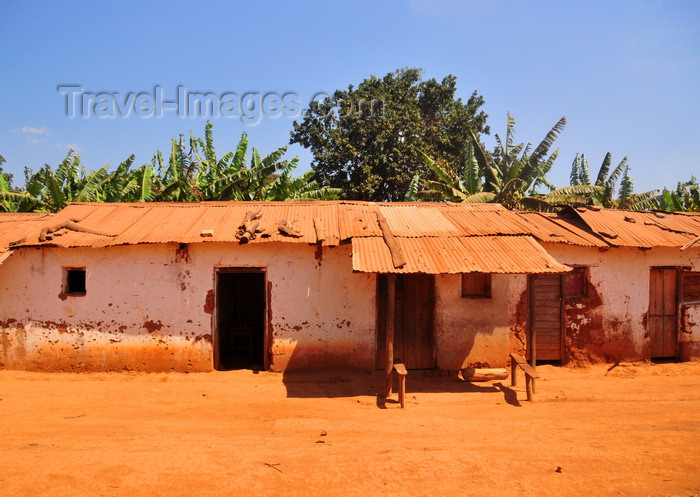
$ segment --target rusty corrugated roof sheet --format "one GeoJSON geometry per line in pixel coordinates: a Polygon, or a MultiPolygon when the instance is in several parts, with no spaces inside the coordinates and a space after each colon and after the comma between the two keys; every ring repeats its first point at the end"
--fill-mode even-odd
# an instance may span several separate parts
{"type": "MultiPolygon", "coordinates": [[[[252,243],[279,241],[302,243],[317,243],[317,225],[321,226],[325,245],[336,245],[345,240],[367,236],[383,236],[377,220],[377,212],[384,216],[394,236],[409,237],[427,237],[502,235],[530,234],[532,228],[516,214],[497,204],[400,203],[336,202],[216,202],[194,203],[73,203],[53,217],[46,227],[56,227],[70,220],[77,221],[81,227],[115,236],[109,236],[63,229],[48,244],[65,247],[100,247],[118,245],[158,243],[236,242],[238,229],[247,212],[263,211],[259,226],[263,231],[252,243]],[[286,219],[302,236],[296,238],[282,235],[277,228],[282,219],[286,219]],[[201,237],[202,230],[212,230],[213,236],[201,237]]],[[[28,244],[40,244],[38,231],[28,239],[28,244]]]]}
{"type": "Polygon", "coordinates": [[[579,246],[602,247],[609,247],[610,245],[604,241],[604,239],[594,234],[578,217],[552,213],[528,212],[518,212],[518,215],[528,223],[531,227],[531,232],[536,239],[545,242],[562,243],[579,246]]]}
{"type": "Polygon", "coordinates": [[[55,215],[5,215],[5,222],[0,222],[0,237],[5,236],[5,245],[0,244],[0,252],[7,252],[10,242],[26,236],[26,241],[18,246],[47,245],[65,247],[102,247],[118,245],[175,243],[239,242],[238,232],[247,212],[262,212],[258,228],[262,230],[251,243],[280,242],[331,245],[353,242],[353,266],[359,271],[391,272],[395,270],[387,245],[393,238],[408,264],[396,272],[460,272],[483,271],[502,273],[559,272],[568,269],[553,262],[533,239],[592,247],[626,246],[646,247],[657,246],[683,247],[700,235],[700,215],[681,213],[628,212],[613,210],[572,209],[562,214],[521,213],[509,211],[497,204],[387,203],[332,201],[328,202],[228,202],[182,203],[74,203],[55,215]],[[291,236],[280,229],[281,220],[286,220],[298,236],[291,236]],[[48,240],[39,240],[42,228],[53,232],[48,240]]]}
{"type": "MultiPolygon", "coordinates": [[[[323,226],[326,246],[339,244],[337,209],[334,204],[322,202],[209,202],[205,203],[72,203],[44,225],[50,228],[59,227],[67,221],[76,221],[79,226],[94,233],[68,229],[59,229],[53,239],[42,244],[66,247],[102,247],[118,245],[161,243],[236,242],[238,230],[248,212],[263,212],[259,226],[261,231],[251,243],[278,241],[302,243],[317,243],[316,224],[323,226]],[[279,231],[279,225],[285,218],[293,229],[299,232],[299,237],[286,236],[279,231]],[[211,236],[202,236],[203,231],[210,232],[211,236]]],[[[27,245],[40,245],[38,229],[27,240],[27,245]]]]}
{"type": "Polygon", "coordinates": [[[463,234],[446,216],[447,206],[439,204],[429,204],[424,206],[419,203],[409,204],[395,203],[393,204],[377,204],[378,211],[385,217],[392,232],[395,236],[408,237],[434,237],[459,236],[463,234]]]}
{"type": "Polygon", "coordinates": [[[509,235],[515,235],[532,234],[532,227],[518,216],[516,212],[510,211],[497,204],[471,204],[470,208],[463,208],[461,204],[446,204],[441,210],[447,219],[456,226],[462,236],[509,235]]]}
{"type": "Polygon", "coordinates": [[[406,256],[407,263],[402,267],[395,269],[389,249],[381,237],[364,237],[353,239],[352,250],[353,270],[361,272],[384,273],[406,273],[451,274],[470,272],[483,272],[503,274],[538,273],[559,273],[567,271],[571,268],[558,263],[530,236],[485,236],[481,237],[406,237],[396,238],[397,244],[406,256]]]}
{"type": "Polygon", "coordinates": [[[0,213],[0,264],[11,254],[10,247],[25,238],[34,231],[46,221],[52,217],[52,214],[38,213],[0,213]]]}
{"type": "Polygon", "coordinates": [[[578,208],[574,210],[592,232],[600,236],[608,243],[613,246],[622,246],[646,248],[659,247],[682,247],[700,235],[700,216],[693,214],[681,213],[641,212],[610,209],[584,208],[578,208]]]}

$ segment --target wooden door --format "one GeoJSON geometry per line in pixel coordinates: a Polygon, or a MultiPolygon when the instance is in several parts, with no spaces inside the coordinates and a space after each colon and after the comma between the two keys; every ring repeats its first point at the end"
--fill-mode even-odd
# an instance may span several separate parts
{"type": "Polygon", "coordinates": [[[530,328],[535,334],[536,360],[551,360],[555,361],[562,360],[562,279],[560,274],[552,274],[530,275],[530,292],[531,298],[530,303],[531,309],[530,328]]]}
{"type": "Polygon", "coordinates": [[[652,358],[672,358],[677,356],[677,339],[678,335],[677,328],[678,323],[677,314],[677,282],[678,274],[676,268],[651,268],[650,277],[650,299],[648,319],[648,330],[651,350],[650,354],[652,358]]]}
{"type": "MultiPolygon", "coordinates": [[[[434,308],[434,275],[414,274],[397,274],[396,279],[396,292],[394,338],[394,357],[401,359],[408,369],[433,369],[435,366],[433,322],[434,308]]],[[[387,275],[379,274],[377,281],[377,343],[376,364],[378,369],[383,369],[385,365],[386,309],[387,303],[387,275]]]]}

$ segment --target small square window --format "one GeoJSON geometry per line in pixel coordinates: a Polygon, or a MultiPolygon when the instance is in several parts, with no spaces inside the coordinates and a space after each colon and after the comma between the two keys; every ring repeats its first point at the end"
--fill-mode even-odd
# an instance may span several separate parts
{"type": "Polygon", "coordinates": [[[85,268],[76,268],[64,268],[64,293],[67,295],[86,295],[86,272],[85,268]]]}
{"type": "Polygon", "coordinates": [[[491,298],[491,274],[487,273],[482,273],[474,272],[472,273],[466,273],[462,274],[462,297],[479,298],[491,298]]]}
{"type": "Polygon", "coordinates": [[[588,267],[575,267],[572,271],[564,274],[564,295],[570,297],[585,297],[587,293],[586,290],[588,278],[588,267]]]}

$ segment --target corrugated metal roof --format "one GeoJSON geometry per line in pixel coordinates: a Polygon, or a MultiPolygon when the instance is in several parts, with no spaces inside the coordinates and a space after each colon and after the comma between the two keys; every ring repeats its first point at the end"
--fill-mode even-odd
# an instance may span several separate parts
{"type": "MultiPolygon", "coordinates": [[[[81,203],[71,204],[52,218],[45,226],[56,227],[67,221],[73,220],[84,229],[105,233],[100,234],[64,229],[58,231],[59,236],[43,243],[64,247],[101,247],[119,245],[161,243],[238,242],[237,233],[247,213],[262,211],[257,236],[251,243],[278,241],[301,243],[317,243],[317,237],[314,219],[318,219],[324,229],[326,246],[339,243],[337,212],[336,204],[319,202],[300,203],[294,202],[229,202],[212,202],[195,204],[179,203],[175,204],[151,203],[138,204],[122,203],[81,203]],[[299,233],[298,237],[287,236],[278,231],[282,219],[287,220],[290,226],[299,233]],[[210,231],[212,236],[202,236],[203,231],[210,231]]],[[[27,245],[40,244],[38,230],[27,239],[27,245]]]]}
{"type": "Polygon", "coordinates": [[[0,264],[12,253],[9,250],[10,246],[15,244],[24,238],[30,233],[36,231],[42,224],[50,219],[53,215],[42,213],[0,213],[0,264]]]}
{"type": "Polygon", "coordinates": [[[581,220],[573,216],[564,217],[560,214],[550,213],[528,212],[518,212],[518,215],[526,221],[531,227],[531,233],[539,240],[545,242],[562,243],[580,246],[603,247],[611,246],[600,237],[592,233],[581,220]]]}
{"type": "Polygon", "coordinates": [[[407,263],[401,268],[394,267],[390,251],[381,237],[364,237],[353,239],[352,246],[353,270],[360,272],[450,274],[472,272],[483,272],[505,274],[538,273],[557,273],[569,271],[569,267],[559,264],[530,236],[485,236],[483,237],[408,237],[396,238],[396,242],[406,256],[407,263]]]}
{"type": "Polygon", "coordinates": [[[262,212],[259,224],[260,233],[250,243],[278,242],[333,245],[349,241],[353,244],[353,263],[356,270],[386,272],[393,268],[386,240],[394,239],[409,263],[396,272],[457,272],[484,271],[501,273],[558,272],[567,269],[550,259],[531,237],[543,241],[595,247],[626,246],[646,247],[659,246],[683,247],[700,235],[700,215],[681,213],[630,212],[614,210],[571,209],[562,214],[510,212],[497,204],[409,203],[380,203],[345,201],[325,202],[221,202],[189,203],[75,203],[54,215],[0,215],[0,253],[9,250],[10,244],[26,236],[26,242],[12,247],[43,245],[66,247],[103,247],[117,245],[175,243],[239,242],[237,235],[247,212],[262,212]],[[55,230],[50,240],[40,241],[42,227],[55,230]],[[281,220],[286,220],[298,237],[281,231],[281,220]],[[383,234],[378,218],[387,231],[383,234]]]}
{"type": "Polygon", "coordinates": [[[383,236],[377,221],[375,206],[367,203],[344,203],[342,208],[338,208],[338,227],[340,239],[345,240],[355,237],[362,236],[383,236]]]}
{"type": "Polygon", "coordinates": [[[700,217],[681,213],[638,212],[610,209],[577,208],[575,211],[587,226],[595,233],[603,237],[606,242],[614,246],[627,246],[645,248],[649,248],[661,246],[670,247],[681,247],[700,235],[700,217]]]}
{"type": "Polygon", "coordinates": [[[509,235],[531,234],[532,230],[531,226],[519,217],[517,213],[508,210],[497,204],[472,204],[477,206],[487,205],[495,207],[488,209],[483,207],[466,209],[461,206],[464,204],[448,204],[440,209],[446,218],[457,227],[460,234],[464,236],[509,235]]]}
{"type": "Polygon", "coordinates": [[[397,203],[395,204],[379,204],[378,209],[385,218],[394,236],[411,237],[427,237],[459,236],[463,234],[446,216],[447,206],[439,204],[403,204],[397,203]]]}
{"type": "MultiPolygon", "coordinates": [[[[263,211],[259,227],[262,231],[252,243],[279,241],[302,243],[317,243],[317,224],[321,224],[325,245],[336,245],[351,238],[383,235],[377,220],[378,211],[384,216],[394,236],[411,237],[478,236],[498,234],[529,234],[532,228],[516,214],[496,204],[399,203],[337,202],[217,202],[195,203],[73,203],[55,215],[47,226],[54,227],[75,219],[82,228],[117,236],[108,236],[63,229],[48,244],[66,247],[100,247],[116,245],[159,243],[236,242],[238,230],[247,212],[263,211]],[[301,237],[291,237],[281,234],[278,229],[281,219],[287,219],[293,228],[301,233],[301,237]],[[201,237],[202,230],[212,230],[213,236],[201,237]]],[[[28,238],[28,244],[39,244],[38,231],[28,238]]]]}

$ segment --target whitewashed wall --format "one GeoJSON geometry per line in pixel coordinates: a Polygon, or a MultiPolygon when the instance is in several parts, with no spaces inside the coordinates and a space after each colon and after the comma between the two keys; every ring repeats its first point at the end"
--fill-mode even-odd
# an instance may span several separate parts
{"type": "Polygon", "coordinates": [[[510,342],[518,339],[517,324],[518,306],[525,297],[526,285],[526,277],[521,275],[505,275],[493,274],[492,279],[491,298],[466,298],[461,296],[461,275],[437,275],[436,281],[435,336],[438,368],[448,370],[454,370],[466,367],[505,367],[511,347],[519,348],[510,342]]]}
{"type": "MultiPolygon", "coordinates": [[[[588,299],[571,299],[566,302],[567,327],[565,340],[570,360],[611,361],[631,359],[648,359],[650,355],[647,327],[647,315],[649,308],[649,292],[650,268],[662,266],[689,267],[696,271],[700,268],[700,249],[692,248],[682,252],[677,248],[656,248],[648,250],[633,248],[612,248],[604,251],[593,248],[570,246],[562,244],[543,244],[544,248],[560,263],[572,265],[584,265],[589,267],[591,287],[588,299]]],[[[686,341],[700,341],[700,330],[695,329],[683,334],[686,341]]]]}
{"type": "Polygon", "coordinates": [[[309,245],[268,243],[242,246],[235,244],[191,244],[186,251],[178,250],[178,244],[117,247],[102,249],[19,249],[0,266],[0,344],[2,348],[1,364],[6,368],[58,370],[150,370],[207,371],[213,364],[211,303],[215,266],[266,267],[269,286],[272,341],[270,367],[274,370],[327,366],[371,369],[373,365],[375,345],[375,280],[373,275],[352,273],[349,246],[324,248],[320,255],[309,245]],[[86,296],[62,295],[63,266],[86,266],[86,296]]]}

